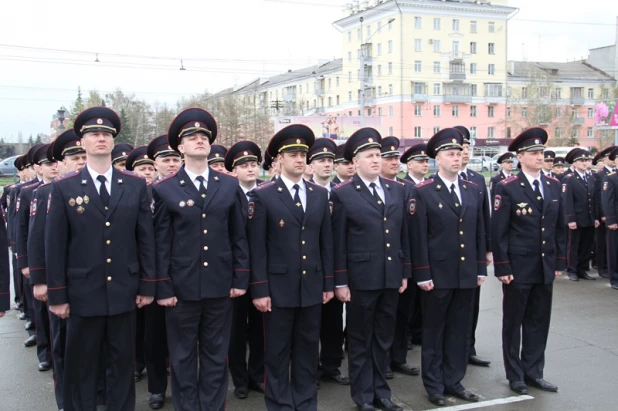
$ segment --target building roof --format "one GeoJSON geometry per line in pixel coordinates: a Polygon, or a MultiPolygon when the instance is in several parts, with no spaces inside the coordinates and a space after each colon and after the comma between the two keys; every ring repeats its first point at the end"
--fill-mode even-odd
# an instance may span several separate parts
{"type": "Polygon", "coordinates": [[[288,72],[270,77],[267,82],[263,83],[266,87],[271,87],[280,83],[284,83],[293,81],[311,76],[315,73],[315,75],[320,75],[320,74],[338,70],[342,68],[342,58],[332,60],[320,65],[315,65],[295,70],[288,70],[288,72]]]}
{"type": "Polygon", "coordinates": [[[581,60],[570,62],[540,62],[518,61],[509,61],[507,66],[508,70],[508,74],[509,78],[516,77],[528,78],[537,75],[546,75],[551,77],[556,80],[586,80],[609,81],[616,81],[611,76],[601,70],[594,67],[585,61],[581,60]]]}

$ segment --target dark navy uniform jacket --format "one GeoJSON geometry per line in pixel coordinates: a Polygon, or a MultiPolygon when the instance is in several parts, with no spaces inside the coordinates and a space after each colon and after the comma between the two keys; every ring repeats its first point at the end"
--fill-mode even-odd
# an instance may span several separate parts
{"type": "MultiPolygon", "coordinates": [[[[491,245],[490,218],[491,218],[489,200],[490,193],[488,192],[485,180],[485,177],[481,174],[466,168],[467,179],[477,185],[481,191],[483,195],[483,199],[482,208],[484,223],[485,235],[485,248],[487,252],[492,252],[491,245]]],[[[486,260],[486,257],[482,259],[486,260]]],[[[460,169],[460,173],[462,172],[460,169]]]]}
{"type": "Polygon", "coordinates": [[[86,166],[81,170],[66,174],[52,182],[45,229],[45,253],[49,302],[51,306],[69,302],[71,313],[81,316],[102,316],[115,315],[135,310],[136,295],[154,296],[156,287],[154,238],[151,209],[145,180],[128,171],[112,170],[111,189],[109,206],[106,210],[88,170],[86,166]]]}
{"type": "Polygon", "coordinates": [[[490,183],[489,187],[490,191],[490,198],[492,199],[494,198],[495,190],[496,185],[501,181],[505,180],[507,178],[503,171],[501,169],[501,171],[490,178],[490,183]]]}
{"type": "Polygon", "coordinates": [[[596,215],[599,221],[604,217],[603,209],[602,204],[602,187],[606,177],[610,172],[606,167],[602,167],[601,169],[594,173],[592,175],[594,179],[595,203],[596,209],[596,215]]]}
{"type": "Polygon", "coordinates": [[[196,301],[209,298],[219,298],[228,296],[232,288],[247,290],[249,281],[249,254],[244,220],[241,209],[243,193],[236,179],[209,169],[206,199],[201,197],[194,183],[187,174],[183,165],[179,171],[153,184],[154,222],[156,240],[157,282],[157,299],[176,297],[181,300],[196,301]]]}
{"type": "Polygon", "coordinates": [[[15,221],[16,227],[16,239],[15,252],[17,255],[17,268],[21,269],[29,267],[27,245],[29,229],[30,213],[31,203],[33,199],[33,193],[43,182],[37,181],[33,183],[22,187],[19,196],[19,208],[16,212],[16,217],[15,221]]]}
{"type": "Polygon", "coordinates": [[[257,188],[248,209],[248,229],[251,252],[251,294],[253,298],[271,297],[272,305],[279,307],[306,307],[323,303],[323,292],[334,291],[333,267],[333,240],[327,189],[303,180],[300,184],[305,184],[306,200],[306,208],[301,221],[295,212],[296,206],[290,193],[283,180],[279,178],[275,181],[263,184],[257,188]]]}
{"type": "Polygon", "coordinates": [[[0,255],[0,312],[5,312],[10,310],[10,281],[9,256],[7,251],[8,245],[8,239],[6,227],[6,222],[4,209],[0,209],[0,249],[4,251],[0,255]]]}
{"type": "Polygon", "coordinates": [[[586,184],[578,173],[575,172],[565,176],[562,181],[562,194],[565,213],[565,224],[576,222],[578,227],[594,227],[594,220],[598,220],[594,184],[594,178],[588,177],[586,184]]]}
{"type": "Polygon", "coordinates": [[[19,194],[22,188],[31,184],[38,182],[39,180],[35,179],[29,181],[15,184],[12,188],[8,196],[8,202],[7,200],[8,208],[7,218],[9,226],[8,229],[8,234],[10,238],[10,244],[13,253],[17,253],[16,247],[17,229],[19,225],[17,221],[17,212],[21,205],[19,198],[19,194]]]}
{"type": "Polygon", "coordinates": [[[461,179],[458,180],[462,204],[457,207],[453,201],[448,186],[437,176],[413,187],[407,209],[409,217],[410,239],[412,254],[414,282],[422,282],[432,280],[436,289],[474,288],[478,287],[478,276],[487,276],[485,239],[486,237],[482,203],[485,196],[480,187],[473,182],[461,179]]]}
{"type": "Polygon", "coordinates": [[[615,172],[611,172],[605,178],[602,187],[601,193],[603,213],[606,219],[605,225],[609,226],[618,223],[618,199],[616,196],[616,190],[618,190],[618,174],[615,172]]]}
{"type": "Polygon", "coordinates": [[[334,247],[335,286],[348,286],[352,290],[368,290],[399,289],[402,284],[402,278],[411,278],[411,267],[407,221],[405,217],[406,189],[402,183],[380,177],[378,178],[385,194],[385,210],[383,215],[372,193],[356,173],[351,180],[341,183],[332,190],[331,199],[333,210],[332,216],[334,247]]]}
{"type": "Polygon", "coordinates": [[[45,231],[47,212],[47,207],[50,196],[51,184],[40,184],[33,193],[33,198],[30,208],[29,231],[27,241],[28,264],[30,271],[30,284],[47,284],[46,266],[45,259],[45,231]]]}
{"type": "Polygon", "coordinates": [[[566,262],[566,227],[564,223],[563,206],[560,193],[561,189],[559,180],[541,175],[541,183],[543,187],[543,207],[539,209],[533,189],[522,171],[517,175],[497,184],[493,201],[492,234],[495,275],[499,277],[513,275],[515,283],[526,284],[550,283],[554,281],[556,271],[564,271],[566,262]],[[538,270],[542,263],[543,270],[538,270]]]}

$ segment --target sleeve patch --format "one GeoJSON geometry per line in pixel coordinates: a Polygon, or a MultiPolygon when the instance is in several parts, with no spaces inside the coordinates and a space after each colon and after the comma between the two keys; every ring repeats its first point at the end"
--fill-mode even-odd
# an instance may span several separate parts
{"type": "Polygon", "coordinates": [[[248,218],[251,219],[254,217],[255,213],[255,203],[253,202],[249,202],[248,205],[248,218]]]}
{"type": "Polygon", "coordinates": [[[566,192],[567,186],[566,188],[566,184],[562,184],[562,192],[566,192]]]}
{"type": "Polygon", "coordinates": [[[30,216],[35,216],[37,211],[37,200],[36,198],[31,202],[30,207],[30,216]]]}
{"type": "Polygon", "coordinates": [[[416,199],[411,199],[410,201],[409,199],[408,211],[410,215],[414,215],[416,211],[416,199]]]}
{"type": "Polygon", "coordinates": [[[332,217],[333,211],[334,206],[332,201],[327,202],[329,203],[330,216],[331,215],[332,217]]]}
{"type": "Polygon", "coordinates": [[[497,211],[499,210],[502,204],[502,199],[500,195],[496,195],[494,199],[494,210],[497,211]]]}
{"type": "Polygon", "coordinates": [[[606,191],[607,191],[608,186],[608,182],[606,180],[603,184],[603,190],[606,191]]]}

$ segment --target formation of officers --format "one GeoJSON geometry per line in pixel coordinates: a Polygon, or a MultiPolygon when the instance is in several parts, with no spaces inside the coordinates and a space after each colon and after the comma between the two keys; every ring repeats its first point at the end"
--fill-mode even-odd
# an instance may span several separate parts
{"type": "MultiPolygon", "coordinates": [[[[598,269],[618,287],[615,256],[618,237],[614,194],[618,179],[612,168],[618,149],[605,149],[592,161],[605,166],[596,174],[588,174],[589,154],[575,149],[564,159],[574,167],[559,181],[552,167],[562,162],[545,149],[548,134],[538,127],[527,130],[514,139],[500,162],[503,170],[487,188],[483,176],[467,168],[471,137],[466,127],[446,128],[400,155],[398,138],[382,136],[373,128],[361,128],[339,147],[330,139],[317,138],[306,125],[290,125],[273,136],[263,154],[255,142],[241,141],[228,149],[215,143],[218,124],[208,112],[194,107],[178,113],[166,134],[141,147],[113,143],[122,126],[118,115],[107,107],[91,107],[77,116],[73,127],[50,144],[37,144],[15,162],[21,182],[5,187],[2,203],[8,225],[0,237],[11,250],[16,299],[30,334],[25,346],[36,346],[40,372],[53,368],[58,410],[135,410],[135,385],[146,369],[151,409],[161,409],[166,403],[168,376],[175,411],[224,410],[230,369],[236,398],[247,398],[249,391],[263,393],[268,410],[316,410],[321,380],[350,386],[351,396],[359,410],[402,410],[392,400],[388,381],[395,372],[420,377],[432,404],[445,405],[445,394],[474,402],[480,398],[462,385],[468,365],[489,366],[474,350],[480,291],[491,262],[504,289],[502,340],[506,376],[513,391],[524,395],[530,386],[554,393],[558,388],[544,379],[544,353],[548,336],[553,280],[566,268],[572,280],[593,278],[586,273],[595,231],[607,238],[608,254],[595,253],[598,269]],[[421,368],[406,362],[410,337],[421,340],[421,368]],[[426,179],[429,158],[435,158],[439,171],[426,179]],[[272,178],[266,182],[258,180],[260,163],[272,178]],[[346,346],[349,377],[340,372],[346,346]],[[408,165],[405,179],[397,178],[400,162],[408,165]],[[518,160],[521,172],[512,175],[513,158],[518,160]]],[[[0,311],[9,310],[9,263],[7,255],[0,255],[0,311]]]]}

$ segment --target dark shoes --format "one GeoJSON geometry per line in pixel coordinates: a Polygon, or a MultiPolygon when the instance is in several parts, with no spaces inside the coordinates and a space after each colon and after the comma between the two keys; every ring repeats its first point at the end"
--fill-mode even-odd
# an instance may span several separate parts
{"type": "Polygon", "coordinates": [[[391,369],[393,372],[397,372],[403,374],[413,376],[419,375],[420,374],[420,370],[419,368],[406,363],[402,364],[398,364],[392,363],[391,365],[391,369]]]}
{"type": "Polygon", "coordinates": [[[240,387],[235,387],[234,392],[234,394],[235,398],[240,399],[244,399],[248,398],[248,388],[242,386],[240,387]]]}
{"type": "Polygon", "coordinates": [[[262,382],[250,382],[249,385],[249,389],[253,391],[260,392],[258,393],[264,394],[265,392],[265,384],[262,382]]]}
{"type": "Polygon", "coordinates": [[[395,404],[389,399],[375,399],[373,402],[374,407],[378,409],[392,411],[403,411],[403,408],[395,404]]]}
{"type": "Polygon", "coordinates": [[[551,392],[556,392],[558,391],[558,387],[548,382],[541,378],[535,379],[530,378],[526,378],[525,380],[528,385],[539,389],[544,391],[551,392]]]}
{"type": "Polygon", "coordinates": [[[34,330],[35,328],[34,323],[31,321],[27,321],[25,324],[25,330],[34,330]]]}
{"type": "Polygon", "coordinates": [[[524,395],[528,394],[528,391],[527,386],[524,382],[518,381],[510,381],[509,384],[510,389],[516,393],[520,395],[524,395]]]}
{"type": "Polygon", "coordinates": [[[568,278],[572,281],[579,281],[579,277],[574,273],[570,273],[569,271],[568,276],[568,278]]]}
{"type": "Polygon", "coordinates": [[[49,361],[44,361],[39,363],[38,368],[39,371],[42,372],[50,370],[52,367],[51,362],[49,361]]]}
{"type": "Polygon", "coordinates": [[[387,368],[385,372],[385,378],[388,380],[390,380],[394,378],[393,371],[390,366],[387,366],[387,368]]]}
{"type": "Polygon", "coordinates": [[[332,381],[340,385],[350,385],[350,381],[348,377],[344,376],[340,371],[338,374],[323,374],[321,378],[328,381],[332,381]]]}
{"type": "Polygon", "coordinates": [[[134,373],[134,380],[136,383],[141,381],[143,377],[143,370],[135,370],[134,373]]]}
{"type": "Polygon", "coordinates": [[[151,409],[156,410],[163,408],[165,404],[165,394],[152,394],[148,402],[151,409]]]}
{"type": "Polygon", "coordinates": [[[618,290],[618,285],[614,284],[612,284],[611,287],[613,289],[618,290]]]}
{"type": "Polygon", "coordinates": [[[36,345],[36,335],[32,335],[24,342],[24,346],[27,347],[31,347],[36,345]]]}
{"type": "Polygon", "coordinates": [[[583,272],[585,273],[581,273],[578,275],[579,279],[588,280],[595,280],[597,279],[591,276],[587,273],[583,272]]]}
{"type": "Polygon", "coordinates": [[[599,277],[603,278],[608,279],[610,278],[609,274],[606,272],[600,272],[598,273],[599,277]]]}
{"type": "Polygon", "coordinates": [[[491,363],[490,361],[481,358],[475,355],[473,355],[469,357],[468,363],[471,365],[488,367],[491,363]]]}
{"type": "Polygon", "coordinates": [[[440,394],[429,394],[429,401],[433,404],[437,406],[445,406],[446,404],[444,397],[440,394]]]}
{"type": "Polygon", "coordinates": [[[375,409],[372,404],[366,403],[365,404],[357,405],[357,407],[358,411],[375,411],[375,409]]]}
{"type": "Polygon", "coordinates": [[[460,399],[471,402],[478,402],[479,398],[479,396],[465,389],[458,391],[454,391],[447,390],[446,393],[450,395],[452,395],[460,399]]]}

